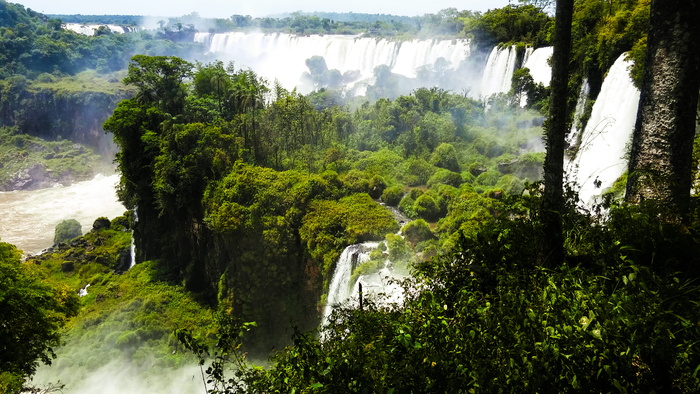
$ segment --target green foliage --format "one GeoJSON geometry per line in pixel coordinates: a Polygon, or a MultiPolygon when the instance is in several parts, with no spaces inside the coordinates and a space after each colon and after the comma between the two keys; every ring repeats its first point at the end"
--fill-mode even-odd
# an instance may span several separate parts
{"type": "Polygon", "coordinates": [[[392,186],[385,189],[384,190],[381,196],[381,200],[386,204],[390,206],[397,206],[400,202],[403,196],[403,187],[399,186],[392,186]]]}
{"type": "MultiPolygon", "coordinates": [[[[58,357],[50,368],[43,368],[39,374],[40,382],[55,381],[59,380],[70,388],[80,387],[86,380],[94,377],[93,373],[109,366],[119,365],[126,369],[129,364],[150,365],[164,375],[196,363],[195,358],[184,350],[173,333],[177,330],[187,330],[199,337],[208,338],[217,334],[218,330],[212,309],[198,300],[198,296],[188,292],[181,286],[169,284],[161,280],[162,274],[154,261],[139,263],[120,276],[110,272],[103,274],[101,280],[91,282],[87,296],[81,297],[82,305],[77,316],[69,321],[62,339],[66,344],[56,352],[58,357]]],[[[156,378],[151,372],[134,369],[129,376],[135,381],[151,381],[156,378]]]]}
{"type": "Polygon", "coordinates": [[[646,45],[646,35],[648,30],[650,6],[650,0],[638,0],[612,3],[608,4],[597,0],[587,0],[578,2],[574,10],[572,30],[573,41],[572,56],[582,76],[593,80],[594,86],[602,82],[602,76],[620,55],[626,52],[631,51],[627,56],[635,61],[630,73],[636,85],[640,86],[644,60],[644,49],[646,45]]]}
{"type": "Polygon", "coordinates": [[[496,188],[504,191],[505,193],[510,195],[522,193],[525,188],[524,183],[514,175],[508,174],[502,176],[498,181],[495,186],[496,188]]]}
{"type": "Polygon", "coordinates": [[[47,141],[37,137],[16,133],[16,129],[0,128],[0,190],[12,190],[16,188],[31,189],[52,186],[57,183],[68,184],[78,181],[90,179],[101,170],[107,170],[107,165],[102,158],[85,146],[73,143],[69,140],[55,141],[47,141]]]}
{"type": "Polygon", "coordinates": [[[386,233],[398,231],[398,225],[389,211],[377,204],[366,194],[354,194],[336,201],[320,200],[311,203],[306,214],[303,219],[303,224],[299,231],[301,238],[312,257],[323,263],[322,271],[324,275],[328,274],[332,264],[336,261],[345,246],[356,243],[373,240],[381,240],[386,233]]]}
{"type": "Polygon", "coordinates": [[[61,222],[55,227],[54,245],[67,241],[82,235],[82,228],[80,224],[77,220],[73,219],[69,219],[61,222]]]}
{"type": "Polygon", "coordinates": [[[434,236],[427,222],[423,219],[419,219],[410,222],[405,225],[401,230],[402,234],[406,237],[407,241],[414,245],[418,244],[418,243],[432,239],[434,236]]]}
{"type": "Polygon", "coordinates": [[[473,36],[483,47],[491,47],[496,44],[502,43],[523,42],[537,47],[548,45],[548,31],[554,20],[539,8],[529,4],[527,5],[509,5],[505,7],[493,9],[486,12],[479,18],[465,19],[464,33],[473,36]]]}
{"type": "Polygon", "coordinates": [[[401,263],[406,264],[408,260],[413,254],[409,246],[404,238],[399,235],[391,233],[386,235],[386,239],[388,252],[388,256],[389,260],[395,264],[399,264],[401,263]]]}
{"type": "Polygon", "coordinates": [[[459,173],[455,172],[445,169],[440,169],[433,174],[430,178],[427,183],[428,187],[433,187],[441,184],[455,187],[459,187],[463,181],[462,177],[459,173]]]}
{"type": "Polygon", "coordinates": [[[377,199],[381,197],[383,193],[387,186],[383,178],[379,175],[375,175],[370,179],[369,183],[370,195],[373,199],[377,199]]]}
{"type": "Polygon", "coordinates": [[[59,331],[69,317],[77,312],[78,305],[77,296],[65,286],[55,288],[43,283],[28,273],[25,266],[20,260],[20,252],[12,245],[0,242],[0,309],[2,313],[0,328],[0,335],[3,339],[0,349],[0,388],[6,389],[10,392],[17,392],[23,381],[34,374],[40,362],[50,364],[55,355],[54,349],[60,344],[59,331]]]}
{"type": "Polygon", "coordinates": [[[413,209],[417,216],[428,221],[432,222],[437,220],[440,214],[440,210],[438,205],[433,197],[430,194],[426,193],[417,197],[413,205],[413,209]]]}
{"type": "MultiPolygon", "coordinates": [[[[457,169],[474,162],[486,171],[499,165],[492,158],[508,152],[517,158],[522,146],[540,130],[521,130],[516,121],[500,122],[492,110],[485,119],[482,108],[473,100],[438,89],[419,89],[412,95],[364,104],[352,114],[336,107],[317,109],[309,98],[273,85],[270,102],[263,100],[269,88],[250,70],[243,71],[218,63],[194,66],[174,57],[137,56],[133,58],[126,80],[138,90],[135,98],[122,101],[103,126],[113,134],[120,149],[117,160],[122,177],[117,194],[129,209],[137,209],[139,221],[133,227],[138,261],[157,260],[170,279],[214,302],[229,302],[242,320],[260,322],[260,328],[248,334],[250,342],[264,349],[288,334],[289,318],[300,317],[299,326],[310,328],[316,324],[308,307],[317,303],[332,265],[345,245],[370,239],[379,239],[398,229],[391,213],[370,199],[384,197],[410,217],[421,217],[434,222],[450,214],[450,203],[460,195],[455,187],[464,183],[460,174],[434,165],[457,169]],[[401,184],[428,185],[427,192],[415,188],[403,199],[401,184]],[[474,140],[483,141],[481,150],[468,143],[474,140]],[[500,141],[516,135],[516,141],[508,144],[500,141]]],[[[536,114],[523,110],[517,121],[531,119],[536,114]]],[[[317,60],[310,62],[310,67],[324,69],[317,60]]],[[[456,230],[461,220],[450,220],[457,225],[443,227],[456,230]]]]}
{"type": "Polygon", "coordinates": [[[416,218],[417,214],[414,209],[414,205],[415,201],[419,196],[423,194],[423,190],[416,188],[409,190],[407,194],[405,194],[399,203],[398,207],[400,211],[406,215],[411,218],[416,218]]]}
{"type": "Polygon", "coordinates": [[[401,307],[385,307],[366,299],[363,309],[337,308],[320,341],[309,335],[295,334],[295,345],[276,355],[269,369],[244,369],[242,376],[248,387],[263,391],[288,390],[314,390],[321,392],[453,392],[521,390],[543,392],[593,391],[602,392],[698,391],[700,385],[696,372],[700,357],[695,346],[700,337],[698,304],[697,257],[688,256],[689,244],[674,250],[664,247],[688,242],[698,247],[685,230],[650,222],[657,213],[655,206],[615,207],[610,222],[600,223],[597,219],[566,208],[564,222],[571,262],[549,270],[534,266],[539,228],[537,196],[509,197],[502,207],[502,215],[484,223],[480,230],[460,238],[457,252],[418,264],[414,281],[404,284],[409,291],[401,307]]]}
{"type": "Polygon", "coordinates": [[[174,116],[183,112],[186,93],[183,86],[184,79],[191,75],[192,64],[177,57],[135,55],[129,64],[127,77],[122,81],[127,85],[133,85],[138,90],[135,97],[139,102],[149,105],[154,105],[161,110],[174,116]]]}
{"type": "Polygon", "coordinates": [[[459,163],[458,163],[456,151],[453,145],[445,143],[441,143],[443,144],[438,145],[431,157],[430,163],[435,166],[441,168],[446,169],[453,172],[460,172],[459,163]]]}
{"type": "Polygon", "coordinates": [[[502,174],[495,170],[490,170],[481,174],[476,177],[476,183],[480,185],[487,186],[495,186],[499,180],[502,176],[502,174]]]}
{"type": "Polygon", "coordinates": [[[426,184],[436,170],[437,169],[422,158],[414,158],[407,161],[406,165],[406,170],[404,178],[405,183],[409,186],[417,186],[426,184]]]}

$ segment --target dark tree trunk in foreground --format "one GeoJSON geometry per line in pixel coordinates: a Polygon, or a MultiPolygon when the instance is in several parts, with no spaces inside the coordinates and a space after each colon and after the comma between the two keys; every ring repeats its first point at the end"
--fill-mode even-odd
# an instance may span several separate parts
{"type": "Polygon", "coordinates": [[[696,0],[653,0],[652,4],[644,74],[638,114],[630,157],[626,199],[633,203],[640,203],[646,200],[654,200],[663,204],[667,212],[666,220],[678,222],[684,217],[690,194],[692,166],[692,153],[698,97],[700,86],[700,46],[697,41],[700,34],[700,3],[696,0]]]}
{"type": "Polygon", "coordinates": [[[567,130],[567,109],[569,62],[571,46],[571,29],[573,10],[573,0],[556,0],[556,17],[554,39],[554,50],[552,58],[552,69],[551,92],[549,108],[549,118],[545,127],[546,147],[546,155],[544,163],[544,193],[542,201],[542,219],[543,231],[540,248],[539,264],[543,266],[554,266],[563,262],[564,256],[561,212],[564,206],[563,197],[563,186],[565,138],[567,130]]]}

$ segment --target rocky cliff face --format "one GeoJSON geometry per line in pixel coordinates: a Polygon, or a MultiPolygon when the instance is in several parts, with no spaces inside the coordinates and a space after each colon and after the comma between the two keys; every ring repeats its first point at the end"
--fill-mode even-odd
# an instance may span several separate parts
{"type": "Polygon", "coordinates": [[[112,93],[88,91],[78,91],[72,92],[51,88],[38,89],[14,84],[11,80],[0,84],[3,94],[0,98],[0,191],[29,190],[51,187],[57,184],[69,185],[74,182],[89,179],[109,166],[117,150],[111,136],[104,132],[102,124],[111,114],[119,101],[131,95],[127,90],[116,90],[112,93]]]}

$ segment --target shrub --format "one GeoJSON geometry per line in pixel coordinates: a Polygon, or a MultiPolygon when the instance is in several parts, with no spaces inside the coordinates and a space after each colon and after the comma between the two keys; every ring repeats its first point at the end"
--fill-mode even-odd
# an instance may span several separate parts
{"type": "Polygon", "coordinates": [[[384,190],[381,196],[381,200],[386,204],[390,206],[397,206],[400,202],[403,196],[403,187],[399,186],[393,186],[385,189],[384,190]]]}
{"type": "Polygon", "coordinates": [[[436,170],[436,168],[423,159],[415,158],[409,161],[405,177],[405,183],[410,186],[416,186],[426,184],[428,180],[436,170]]]}
{"type": "Polygon", "coordinates": [[[72,239],[82,235],[82,229],[80,224],[77,220],[73,219],[69,219],[61,222],[57,225],[55,229],[54,244],[58,244],[72,239]]]}
{"type": "Polygon", "coordinates": [[[427,222],[423,219],[418,219],[408,223],[402,228],[402,232],[406,238],[411,244],[415,245],[420,242],[428,240],[434,237],[434,236],[427,222]]]}
{"type": "Polygon", "coordinates": [[[522,193],[524,189],[524,183],[519,179],[516,176],[508,174],[501,177],[498,181],[495,186],[500,189],[502,189],[506,194],[511,195],[517,195],[522,193]]]}
{"type": "Polygon", "coordinates": [[[417,198],[414,203],[414,211],[419,217],[424,219],[428,221],[436,221],[439,217],[440,209],[433,197],[428,194],[423,194],[417,198]]]}
{"type": "Polygon", "coordinates": [[[414,209],[414,205],[415,201],[418,197],[424,193],[421,189],[410,189],[408,193],[402,198],[398,206],[399,210],[403,213],[410,218],[417,218],[418,216],[414,209]]]}
{"type": "Polygon", "coordinates": [[[92,231],[97,231],[101,229],[110,229],[111,227],[111,223],[109,219],[105,217],[100,217],[94,221],[92,228],[92,231]]]}
{"type": "Polygon", "coordinates": [[[382,177],[378,175],[374,175],[369,181],[369,192],[370,196],[374,199],[379,199],[386,187],[387,187],[386,183],[382,177]]]}
{"type": "Polygon", "coordinates": [[[499,179],[501,178],[502,174],[495,170],[489,170],[477,176],[476,181],[477,185],[488,186],[495,186],[499,179]]]}
{"type": "Polygon", "coordinates": [[[464,181],[459,173],[454,172],[444,169],[440,169],[433,174],[428,181],[428,186],[431,187],[437,184],[442,184],[449,185],[454,187],[458,187],[464,181]]]}
{"type": "Polygon", "coordinates": [[[451,171],[455,172],[459,172],[460,169],[458,164],[456,151],[453,145],[446,143],[442,143],[436,148],[431,157],[430,164],[451,171]]]}

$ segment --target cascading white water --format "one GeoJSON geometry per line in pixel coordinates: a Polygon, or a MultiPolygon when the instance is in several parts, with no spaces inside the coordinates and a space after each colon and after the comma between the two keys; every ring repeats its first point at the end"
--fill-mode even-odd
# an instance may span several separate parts
{"type": "Polygon", "coordinates": [[[569,133],[566,137],[567,145],[572,146],[577,143],[579,133],[581,132],[579,125],[580,120],[585,110],[589,95],[590,91],[590,86],[586,77],[582,82],[582,84],[577,101],[572,124],[571,129],[569,133]]]}
{"type": "Polygon", "coordinates": [[[523,67],[528,68],[535,83],[541,83],[546,86],[549,86],[551,79],[551,67],[549,64],[549,60],[553,53],[553,47],[542,47],[533,51],[531,55],[526,58],[523,63],[523,67]]]}
{"type": "Polygon", "coordinates": [[[534,51],[534,48],[529,46],[525,48],[525,49],[522,62],[523,68],[528,61],[530,57],[534,51]]]}
{"type": "Polygon", "coordinates": [[[83,297],[88,295],[87,289],[91,286],[89,283],[84,286],[84,287],[79,290],[78,295],[79,297],[83,297]]]}
{"type": "Polygon", "coordinates": [[[345,302],[351,296],[350,279],[353,266],[369,260],[369,255],[371,251],[378,247],[378,242],[366,242],[364,243],[351,245],[345,248],[338,260],[330,284],[322,321],[322,327],[326,325],[335,305],[345,302]]]}
{"type": "Polygon", "coordinates": [[[503,47],[505,48],[494,47],[489,56],[484,70],[480,88],[478,92],[478,96],[485,98],[498,93],[506,93],[510,90],[512,77],[516,65],[517,53],[515,46],[503,47]]]}
{"type": "Polygon", "coordinates": [[[596,203],[601,193],[608,188],[627,170],[627,146],[631,139],[636,118],[640,92],[633,84],[628,71],[631,62],[625,60],[626,54],[622,54],[616,61],[608,72],[592,110],[591,116],[582,135],[581,142],[577,155],[567,166],[569,174],[573,174],[573,178],[580,187],[579,197],[584,204],[590,205],[596,203]]]}
{"type": "MultiPolygon", "coordinates": [[[[132,233],[130,249],[130,267],[128,268],[132,268],[136,263],[136,250],[135,243],[134,232],[132,229],[132,233]]],[[[136,208],[132,211],[133,213],[133,217],[132,221],[134,226],[138,221],[138,217],[137,210],[136,208]]]]}
{"type": "Polygon", "coordinates": [[[308,71],[305,61],[314,56],[323,56],[329,69],[336,69],[343,73],[350,71],[359,71],[362,80],[374,76],[374,69],[381,65],[389,66],[393,73],[415,78],[417,69],[422,66],[432,65],[441,57],[448,62],[451,69],[456,69],[470,54],[469,40],[414,40],[402,42],[378,38],[364,38],[355,36],[335,35],[323,35],[299,36],[281,33],[266,34],[258,33],[231,32],[218,34],[200,33],[195,34],[195,41],[202,43],[221,61],[234,61],[238,68],[250,68],[270,81],[277,80],[288,89],[299,87],[301,75],[308,71]]]}
{"type": "Polygon", "coordinates": [[[392,268],[392,262],[387,260],[384,267],[378,271],[365,275],[361,275],[355,283],[350,294],[358,294],[361,283],[365,297],[383,295],[382,304],[399,303],[404,299],[404,293],[403,288],[396,282],[407,277],[396,273],[392,268]]]}
{"type": "Polygon", "coordinates": [[[134,266],[136,263],[135,247],[135,243],[133,235],[133,231],[132,234],[130,249],[130,268],[134,267],[134,266]]]}
{"type": "MultiPolygon", "coordinates": [[[[523,62],[523,68],[528,68],[533,79],[533,82],[542,84],[545,86],[549,86],[551,79],[551,67],[549,64],[549,60],[553,52],[553,47],[542,47],[533,51],[529,46],[526,50],[523,62]]],[[[524,108],[527,104],[527,95],[523,95],[521,98],[520,106],[524,108]]]]}
{"type": "Polygon", "coordinates": [[[58,186],[51,188],[27,191],[0,192],[0,211],[4,214],[0,224],[0,240],[13,244],[28,254],[35,254],[48,247],[52,246],[55,226],[63,220],[70,219],[76,219],[82,226],[83,233],[89,232],[95,219],[102,216],[112,218],[122,215],[126,209],[117,199],[115,187],[119,180],[119,175],[104,176],[98,174],[92,180],[74,183],[70,186],[58,186]]]}
{"type": "Polygon", "coordinates": [[[69,23],[65,23],[63,26],[64,29],[72,31],[79,34],[90,36],[94,36],[97,29],[101,26],[105,26],[110,29],[111,33],[124,34],[132,29],[126,29],[122,26],[107,24],[103,25],[97,24],[91,24],[69,23]]]}

